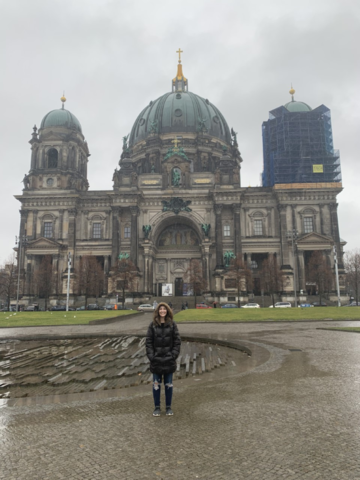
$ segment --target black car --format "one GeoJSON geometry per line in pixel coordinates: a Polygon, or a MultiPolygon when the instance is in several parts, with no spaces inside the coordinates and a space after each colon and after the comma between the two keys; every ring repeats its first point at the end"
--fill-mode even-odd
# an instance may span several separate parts
{"type": "Polygon", "coordinates": [[[87,306],[87,310],[101,310],[101,308],[96,304],[90,304],[87,306]]]}
{"type": "MultiPolygon", "coordinates": [[[[52,307],[49,309],[52,311],[66,311],[66,305],[56,305],[52,307]]],[[[77,310],[73,307],[68,306],[68,311],[74,311],[77,310]]]]}

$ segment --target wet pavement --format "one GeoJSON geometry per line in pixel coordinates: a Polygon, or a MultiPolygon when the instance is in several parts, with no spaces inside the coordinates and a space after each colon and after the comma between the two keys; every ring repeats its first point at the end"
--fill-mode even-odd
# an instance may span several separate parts
{"type": "MultiPolygon", "coordinates": [[[[360,341],[360,334],[318,329],[327,327],[360,325],[360,322],[329,322],[238,324],[179,324],[180,333],[184,336],[230,342],[251,349],[252,357],[224,346],[218,347],[229,360],[223,367],[179,378],[174,382],[173,417],[152,418],[153,408],[151,386],[141,383],[137,386],[82,393],[72,397],[47,395],[25,403],[34,396],[0,401],[0,479],[75,479],[260,479],[333,479],[356,480],[360,479],[360,341]]],[[[8,353],[26,345],[31,348],[31,338],[46,342],[79,336],[93,346],[108,340],[108,348],[132,336],[144,334],[151,317],[146,315],[110,325],[0,329],[0,343],[9,338],[24,340],[0,344],[9,346],[8,353]]],[[[204,356],[210,347],[197,342],[204,356]]],[[[38,343],[35,348],[45,348],[38,343]]],[[[80,342],[74,338],[72,344],[80,342]]]]}

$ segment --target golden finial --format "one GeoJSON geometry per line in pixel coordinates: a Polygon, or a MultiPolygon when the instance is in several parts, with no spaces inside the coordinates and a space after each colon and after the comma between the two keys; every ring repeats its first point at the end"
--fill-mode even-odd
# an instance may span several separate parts
{"type": "Polygon", "coordinates": [[[181,61],[181,53],[183,53],[183,52],[179,47],[179,50],[175,52],[179,54],[179,60],[178,62],[180,65],[181,61]]]}
{"type": "Polygon", "coordinates": [[[65,92],[63,92],[63,95],[60,99],[62,103],[62,109],[64,109],[64,104],[66,101],[65,92]]]}
{"type": "Polygon", "coordinates": [[[289,92],[292,96],[292,101],[294,101],[294,97],[295,91],[291,83],[291,90],[290,88],[289,92]]]}

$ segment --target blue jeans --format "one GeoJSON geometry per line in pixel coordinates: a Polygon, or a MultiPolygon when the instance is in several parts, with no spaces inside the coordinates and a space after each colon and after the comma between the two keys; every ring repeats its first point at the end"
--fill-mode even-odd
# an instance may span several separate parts
{"type": "Polygon", "coordinates": [[[172,373],[161,375],[153,373],[153,394],[155,407],[160,407],[160,401],[161,385],[163,379],[165,388],[165,392],[166,408],[171,407],[173,388],[172,380],[174,375],[172,373]]]}

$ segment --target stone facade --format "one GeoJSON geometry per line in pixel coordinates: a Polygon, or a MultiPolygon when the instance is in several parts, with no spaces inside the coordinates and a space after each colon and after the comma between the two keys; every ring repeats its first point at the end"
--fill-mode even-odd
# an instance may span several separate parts
{"type": "MultiPolygon", "coordinates": [[[[340,285],[344,286],[342,252],[337,213],[337,196],[342,190],[341,184],[292,184],[269,187],[241,187],[240,178],[241,157],[234,131],[230,140],[225,135],[213,134],[203,126],[192,131],[185,125],[182,132],[178,122],[174,132],[161,132],[161,117],[143,137],[128,145],[126,136],[119,165],[113,173],[113,189],[109,191],[92,191],[88,189],[87,172],[89,149],[80,130],[64,125],[47,125],[44,121],[38,133],[35,127],[30,143],[32,148],[30,171],[24,179],[24,193],[16,197],[21,203],[21,234],[27,234],[29,240],[21,259],[25,294],[32,294],[31,277],[44,255],[52,255],[57,278],[55,295],[66,294],[67,256],[71,251],[75,269],[82,256],[91,255],[96,256],[108,277],[120,253],[127,253],[138,269],[138,296],[159,295],[161,284],[170,283],[176,288],[184,282],[184,275],[191,259],[201,260],[211,295],[234,296],[234,290],[225,286],[224,252],[231,252],[243,258],[252,269],[255,278],[254,293],[260,293],[259,276],[262,261],[269,254],[275,254],[279,264],[286,273],[284,291],[291,295],[293,288],[294,265],[296,266],[298,290],[308,291],[305,266],[311,251],[322,250],[334,268],[333,245],[337,248],[340,273],[340,285]],[[287,233],[295,229],[299,232],[294,256],[287,233]]],[[[187,94],[181,89],[181,82],[171,95],[187,94]]],[[[106,282],[103,295],[112,295],[109,289],[110,282],[106,282]]],[[[175,109],[174,118],[179,119],[179,109],[175,109]]]]}

